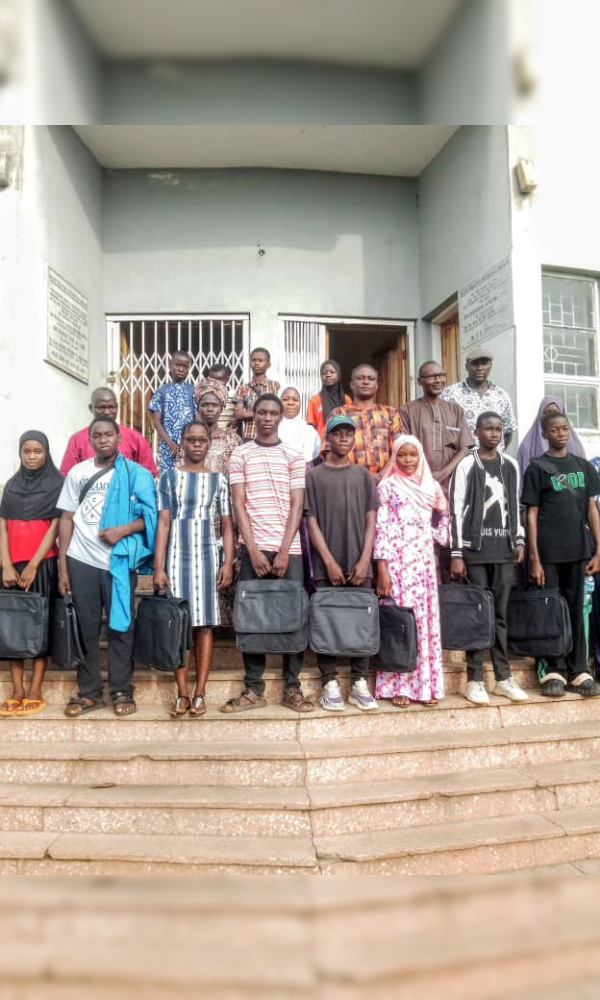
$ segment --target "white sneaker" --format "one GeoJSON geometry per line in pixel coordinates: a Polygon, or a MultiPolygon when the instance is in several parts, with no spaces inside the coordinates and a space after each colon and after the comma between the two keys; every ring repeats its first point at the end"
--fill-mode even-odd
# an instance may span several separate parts
{"type": "Polygon", "coordinates": [[[326,710],[331,711],[345,711],[345,705],[341,693],[338,681],[334,679],[328,682],[324,685],[320,701],[321,707],[326,710]]]}
{"type": "Polygon", "coordinates": [[[376,699],[372,696],[368,688],[366,678],[360,678],[352,687],[349,699],[349,702],[361,710],[366,711],[376,710],[378,706],[376,699]]]}
{"type": "Polygon", "coordinates": [[[490,703],[489,696],[483,682],[471,681],[467,683],[465,695],[466,699],[472,703],[479,706],[489,705],[490,703]]]}
{"type": "Polygon", "coordinates": [[[493,690],[494,695],[505,697],[514,702],[524,702],[528,700],[528,694],[520,688],[512,675],[505,680],[495,683],[493,690]]]}

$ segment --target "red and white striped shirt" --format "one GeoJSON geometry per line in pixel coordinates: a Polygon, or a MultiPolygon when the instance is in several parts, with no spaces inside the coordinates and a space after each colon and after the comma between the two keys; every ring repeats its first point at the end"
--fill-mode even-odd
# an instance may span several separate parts
{"type": "MultiPolygon", "coordinates": [[[[305,462],[303,456],[283,442],[272,445],[260,445],[254,439],[236,448],[231,455],[229,467],[229,479],[231,488],[236,484],[244,484],[246,497],[246,508],[256,546],[263,551],[278,552],[281,545],[290,511],[290,491],[303,490],[305,486],[305,462]]],[[[300,536],[297,532],[290,547],[290,555],[301,554],[300,536]]]]}

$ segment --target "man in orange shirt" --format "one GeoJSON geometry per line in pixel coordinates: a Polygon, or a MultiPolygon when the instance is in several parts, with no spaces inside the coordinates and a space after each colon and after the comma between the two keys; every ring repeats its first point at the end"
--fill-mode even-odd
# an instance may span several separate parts
{"type": "Polygon", "coordinates": [[[351,417],[356,426],[354,447],[349,456],[354,463],[364,465],[372,473],[378,477],[390,459],[393,442],[403,432],[399,412],[396,408],[377,403],[376,398],[378,387],[378,374],[375,368],[366,363],[353,368],[350,385],[353,396],[353,403],[337,408],[332,414],[343,414],[351,417]]]}

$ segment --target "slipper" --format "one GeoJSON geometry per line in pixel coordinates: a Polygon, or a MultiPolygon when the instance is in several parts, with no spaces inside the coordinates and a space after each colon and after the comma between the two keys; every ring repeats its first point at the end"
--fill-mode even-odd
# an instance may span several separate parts
{"type": "Polygon", "coordinates": [[[175,700],[169,711],[170,717],[174,718],[183,717],[191,707],[191,703],[189,697],[187,696],[178,695],[175,700]],[[187,703],[184,708],[183,702],[187,703]]]}
{"type": "Polygon", "coordinates": [[[231,714],[267,706],[266,699],[249,690],[245,690],[238,698],[231,698],[219,709],[223,714],[231,714]]]}
{"type": "Polygon", "coordinates": [[[193,717],[198,717],[206,714],[206,705],[204,696],[200,695],[194,695],[190,709],[190,715],[193,717]]]}
{"type": "Polygon", "coordinates": [[[396,708],[401,708],[410,707],[411,703],[410,699],[403,696],[395,696],[392,700],[392,706],[396,708]]]}
{"type": "Polygon", "coordinates": [[[9,698],[0,706],[0,717],[10,717],[14,715],[22,703],[19,699],[9,698]]]}
{"type": "Polygon", "coordinates": [[[34,714],[42,710],[46,707],[46,703],[45,698],[41,697],[32,699],[28,698],[24,698],[19,708],[16,710],[15,715],[20,717],[34,714]]]}

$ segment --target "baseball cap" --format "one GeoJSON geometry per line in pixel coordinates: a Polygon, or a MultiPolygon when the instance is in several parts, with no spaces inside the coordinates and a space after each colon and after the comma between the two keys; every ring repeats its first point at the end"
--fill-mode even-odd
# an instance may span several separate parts
{"type": "Polygon", "coordinates": [[[480,358],[485,358],[493,361],[493,353],[489,349],[479,346],[481,347],[475,347],[470,349],[466,356],[466,362],[476,360],[480,358]]]}
{"type": "Polygon", "coordinates": [[[356,425],[354,421],[350,416],[343,414],[336,414],[329,418],[326,425],[326,435],[337,428],[344,426],[355,429],[356,425]]]}

